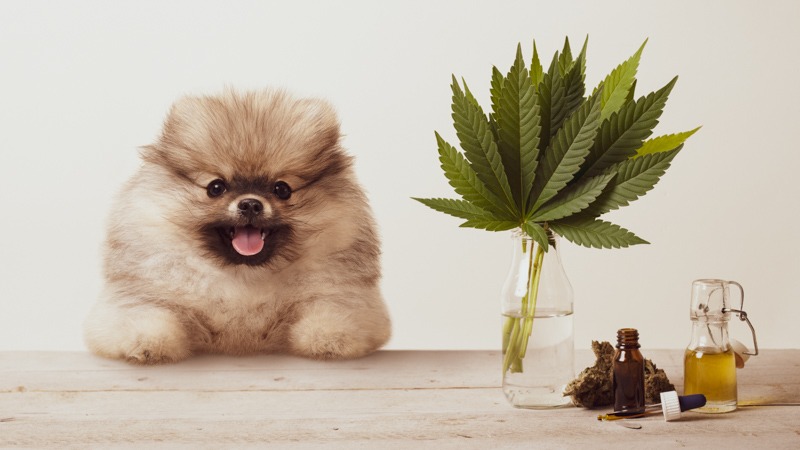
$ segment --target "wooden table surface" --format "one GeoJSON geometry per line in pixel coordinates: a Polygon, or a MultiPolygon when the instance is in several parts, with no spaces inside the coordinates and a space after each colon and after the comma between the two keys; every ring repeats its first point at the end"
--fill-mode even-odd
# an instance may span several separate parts
{"type": "MultiPolygon", "coordinates": [[[[787,406],[744,406],[734,413],[718,415],[687,413],[678,421],[666,423],[659,415],[636,420],[642,429],[631,429],[595,418],[609,409],[593,410],[572,407],[546,411],[519,410],[508,405],[501,391],[499,352],[484,351],[384,351],[356,361],[321,362],[276,355],[245,357],[201,356],[179,364],[153,367],[139,367],[98,358],[85,353],[0,352],[0,447],[61,448],[149,447],[159,445],[174,448],[321,448],[584,448],[664,448],[687,447],[775,449],[800,447],[800,350],[765,350],[738,373],[740,404],[795,403],[787,406]]],[[[644,355],[663,368],[681,393],[683,350],[654,350],[644,355]]],[[[578,368],[591,364],[591,351],[578,352],[578,368]]]]}

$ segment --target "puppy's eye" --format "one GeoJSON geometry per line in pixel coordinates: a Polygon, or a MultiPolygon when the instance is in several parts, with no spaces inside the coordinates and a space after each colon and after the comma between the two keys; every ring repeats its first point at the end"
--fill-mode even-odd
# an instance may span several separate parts
{"type": "Polygon", "coordinates": [[[275,185],[273,191],[279,199],[286,200],[290,198],[292,191],[290,187],[287,183],[282,181],[275,182],[275,185]]]}
{"type": "Polygon", "coordinates": [[[227,185],[222,179],[216,179],[207,185],[207,193],[209,197],[217,197],[223,194],[227,189],[227,185]]]}

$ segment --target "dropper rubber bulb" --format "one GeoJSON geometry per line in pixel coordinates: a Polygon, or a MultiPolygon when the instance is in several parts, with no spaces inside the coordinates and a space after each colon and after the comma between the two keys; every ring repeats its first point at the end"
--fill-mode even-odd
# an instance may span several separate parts
{"type": "Polygon", "coordinates": [[[706,397],[702,394],[695,394],[683,396],[678,396],[676,391],[669,391],[660,393],[662,410],[665,421],[670,421],[678,419],[681,417],[681,412],[701,407],[706,404],[706,397]]]}

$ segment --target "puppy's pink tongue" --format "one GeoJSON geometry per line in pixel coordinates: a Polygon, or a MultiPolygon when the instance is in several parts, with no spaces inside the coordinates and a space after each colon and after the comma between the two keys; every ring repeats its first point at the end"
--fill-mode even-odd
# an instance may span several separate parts
{"type": "Polygon", "coordinates": [[[241,227],[237,226],[235,229],[232,244],[235,250],[240,254],[244,256],[251,256],[260,252],[264,246],[261,230],[251,226],[241,227]]]}

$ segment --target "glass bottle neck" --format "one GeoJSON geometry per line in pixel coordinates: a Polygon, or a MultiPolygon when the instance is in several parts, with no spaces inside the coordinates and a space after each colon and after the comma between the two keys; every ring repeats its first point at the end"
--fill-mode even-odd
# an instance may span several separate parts
{"type": "MultiPolygon", "coordinates": [[[[512,238],[516,241],[521,241],[525,243],[527,247],[531,248],[535,245],[539,244],[528,235],[520,229],[516,229],[512,231],[512,238]]],[[[546,233],[550,249],[554,249],[557,250],[560,245],[560,236],[551,230],[547,228],[546,233]]]]}
{"type": "Polygon", "coordinates": [[[548,234],[552,242],[546,252],[533,239],[516,229],[512,236],[511,242],[514,248],[511,266],[502,290],[503,308],[503,313],[510,315],[524,314],[521,308],[522,300],[526,298],[535,299],[535,309],[536,315],[551,317],[568,315],[572,313],[573,292],[559,255],[558,236],[552,232],[548,234]]]}
{"type": "Polygon", "coordinates": [[[639,337],[638,330],[631,328],[624,328],[617,331],[617,343],[616,347],[620,349],[635,349],[640,348],[639,341],[639,337]]]}
{"type": "Polygon", "coordinates": [[[729,338],[727,326],[727,320],[714,321],[700,320],[692,320],[692,334],[691,341],[688,348],[691,350],[696,350],[701,349],[706,352],[713,353],[720,353],[728,351],[731,348],[729,338]]]}

